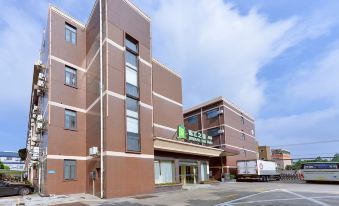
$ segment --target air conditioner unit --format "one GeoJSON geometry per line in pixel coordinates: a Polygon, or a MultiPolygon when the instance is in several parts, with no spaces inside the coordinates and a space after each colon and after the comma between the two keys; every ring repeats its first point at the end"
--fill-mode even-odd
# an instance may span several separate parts
{"type": "Polygon", "coordinates": [[[39,77],[37,77],[41,80],[45,80],[45,75],[43,73],[39,73],[39,77]]]}
{"type": "Polygon", "coordinates": [[[224,112],[221,108],[218,112],[218,114],[223,114],[224,112]]]}
{"type": "Polygon", "coordinates": [[[33,109],[33,113],[37,113],[38,111],[38,106],[34,105],[33,109]]]}
{"type": "Polygon", "coordinates": [[[219,129],[221,130],[218,130],[218,134],[224,134],[224,130],[223,129],[219,129]]]}
{"type": "Polygon", "coordinates": [[[37,91],[37,95],[39,96],[43,94],[43,91],[39,89],[37,91]]]}
{"type": "Polygon", "coordinates": [[[39,122],[38,124],[37,122],[36,129],[38,130],[42,130],[43,128],[43,123],[39,122]]]}
{"type": "Polygon", "coordinates": [[[43,120],[43,116],[42,115],[38,115],[37,117],[37,121],[40,122],[44,121],[43,120]]]}
{"type": "Polygon", "coordinates": [[[38,81],[37,85],[41,88],[44,88],[45,86],[45,81],[43,80],[38,80],[38,81]]]}
{"type": "Polygon", "coordinates": [[[31,159],[31,161],[32,159],[34,164],[36,160],[37,161],[39,157],[37,156],[32,156],[31,159]]]}
{"type": "Polygon", "coordinates": [[[37,144],[35,142],[31,141],[31,146],[35,146],[37,144]]]}
{"type": "Polygon", "coordinates": [[[35,142],[39,141],[38,140],[38,136],[37,135],[33,135],[31,140],[35,142]]]}
{"type": "Polygon", "coordinates": [[[89,155],[91,156],[95,156],[99,155],[98,148],[99,147],[93,147],[89,148],[89,155]]]}
{"type": "Polygon", "coordinates": [[[37,116],[38,115],[34,113],[32,116],[35,120],[37,116]]]}

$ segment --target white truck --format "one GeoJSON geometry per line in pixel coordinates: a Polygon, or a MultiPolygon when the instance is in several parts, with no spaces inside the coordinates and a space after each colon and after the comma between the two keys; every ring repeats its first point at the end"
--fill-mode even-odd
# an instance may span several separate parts
{"type": "Polygon", "coordinates": [[[257,160],[238,160],[237,163],[237,181],[244,180],[257,180],[263,182],[267,182],[271,180],[280,180],[280,174],[277,170],[277,166],[276,162],[271,161],[257,160]]]}

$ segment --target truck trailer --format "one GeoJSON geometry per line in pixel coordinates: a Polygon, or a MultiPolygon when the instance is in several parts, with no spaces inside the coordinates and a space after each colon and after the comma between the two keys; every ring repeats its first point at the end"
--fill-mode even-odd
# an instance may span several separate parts
{"type": "Polygon", "coordinates": [[[277,166],[276,162],[271,161],[257,160],[238,160],[237,163],[237,175],[236,177],[237,181],[244,180],[255,180],[263,182],[267,182],[271,180],[280,180],[281,177],[279,172],[277,170],[277,166]]]}

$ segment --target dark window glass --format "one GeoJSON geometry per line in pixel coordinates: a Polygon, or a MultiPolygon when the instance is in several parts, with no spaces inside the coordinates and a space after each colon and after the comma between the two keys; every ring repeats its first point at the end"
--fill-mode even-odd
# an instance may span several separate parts
{"type": "Polygon", "coordinates": [[[127,64],[131,65],[133,69],[137,69],[137,56],[134,54],[128,51],[125,52],[126,64],[127,64]]]}
{"type": "Polygon", "coordinates": [[[138,98],[139,98],[139,91],[138,87],[135,86],[131,84],[127,83],[126,84],[126,94],[133,97],[138,98]]]}
{"type": "Polygon", "coordinates": [[[244,118],[245,117],[241,116],[241,121],[243,125],[245,123],[244,118]]]}
{"type": "Polygon", "coordinates": [[[214,137],[219,135],[218,130],[219,132],[219,128],[211,128],[213,129],[208,129],[207,131],[207,135],[210,136],[214,137]]]}
{"type": "Polygon", "coordinates": [[[195,124],[199,121],[198,120],[197,116],[192,116],[187,119],[187,120],[189,124],[195,124]]]}
{"type": "Polygon", "coordinates": [[[139,108],[138,107],[138,101],[135,99],[133,99],[128,97],[126,98],[127,106],[127,110],[134,111],[134,112],[138,112],[139,108]]]}
{"type": "Polygon", "coordinates": [[[74,69],[67,66],[65,68],[65,84],[71,86],[76,87],[77,83],[77,71],[74,69]]]}
{"type": "Polygon", "coordinates": [[[73,44],[74,45],[76,45],[76,28],[73,26],[67,23],[65,23],[65,38],[66,42],[69,42],[73,44]]]}
{"type": "Polygon", "coordinates": [[[242,140],[245,140],[246,138],[245,134],[243,132],[242,134],[242,140]]]}
{"type": "Polygon", "coordinates": [[[304,169],[337,169],[337,166],[334,162],[334,164],[318,163],[311,164],[313,163],[309,164],[305,164],[304,166],[304,169]]]}
{"type": "Polygon", "coordinates": [[[136,53],[138,53],[138,44],[133,42],[133,41],[128,38],[130,37],[127,37],[125,41],[126,47],[127,48],[136,53]]]}
{"type": "Polygon", "coordinates": [[[76,161],[74,160],[64,160],[64,179],[67,180],[74,180],[76,177],[76,161]]]}
{"type": "Polygon", "coordinates": [[[128,147],[128,151],[140,151],[139,134],[138,134],[131,132],[127,132],[128,147]]]}
{"type": "Polygon", "coordinates": [[[213,109],[206,112],[208,120],[209,119],[211,119],[217,117],[219,113],[219,109],[217,108],[215,109],[213,109]]]}
{"type": "Polygon", "coordinates": [[[65,110],[65,128],[68,129],[76,129],[77,127],[77,116],[75,111],[69,110],[65,110]]]}

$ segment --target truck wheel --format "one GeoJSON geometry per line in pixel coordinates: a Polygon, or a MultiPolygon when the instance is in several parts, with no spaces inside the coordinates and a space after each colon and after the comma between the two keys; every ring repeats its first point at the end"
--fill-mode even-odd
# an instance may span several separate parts
{"type": "Polygon", "coordinates": [[[25,187],[26,188],[23,188],[19,190],[19,194],[23,196],[28,195],[30,193],[30,189],[29,189],[25,187]]]}
{"type": "Polygon", "coordinates": [[[260,182],[264,182],[265,181],[264,176],[261,176],[260,178],[260,182]]]}
{"type": "Polygon", "coordinates": [[[265,182],[269,182],[269,177],[267,176],[265,176],[265,182]]]}

